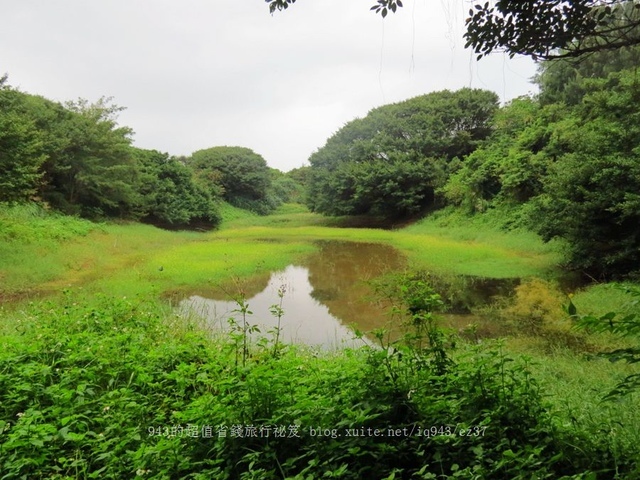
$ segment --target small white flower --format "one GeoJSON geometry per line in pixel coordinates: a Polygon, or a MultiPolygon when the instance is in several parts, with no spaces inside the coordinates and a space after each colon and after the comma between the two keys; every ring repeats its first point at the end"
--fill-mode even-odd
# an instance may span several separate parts
{"type": "Polygon", "coordinates": [[[22,412],[20,412],[15,415],[19,418],[20,418],[25,415],[24,414],[23,412],[22,412]]]}

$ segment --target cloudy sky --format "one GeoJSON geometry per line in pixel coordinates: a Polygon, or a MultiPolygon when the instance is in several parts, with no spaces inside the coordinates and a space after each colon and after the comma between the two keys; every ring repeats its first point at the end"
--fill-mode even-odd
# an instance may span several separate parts
{"type": "Polygon", "coordinates": [[[384,19],[368,10],[375,0],[300,0],[286,11],[270,15],[264,0],[0,0],[0,74],[8,73],[11,86],[58,101],[84,98],[93,101],[105,95],[127,109],[119,115],[120,123],[135,130],[134,145],[179,155],[218,145],[247,146],[263,156],[271,166],[285,171],[305,164],[310,154],[323,145],[328,137],[348,121],[363,116],[372,108],[438,90],[468,87],[492,89],[504,101],[536,90],[530,81],[536,66],[526,58],[511,59],[499,53],[477,62],[471,52],[463,48],[464,19],[469,7],[469,0],[404,0],[405,7],[384,19]]]}

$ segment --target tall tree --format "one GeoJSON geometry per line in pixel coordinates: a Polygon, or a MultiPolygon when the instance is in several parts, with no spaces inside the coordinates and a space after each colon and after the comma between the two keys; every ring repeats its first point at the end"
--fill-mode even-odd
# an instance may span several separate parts
{"type": "Polygon", "coordinates": [[[94,103],[83,100],[66,103],[65,112],[52,123],[49,131],[60,139],[60,143],[44,166],[49,187],[44,191],[44,197],[57,207],[69,213],[79,213],[86,216],[117,215],[130,216],[141,202],[138,192],[139,188],[138,167],[130,149],[132,131],[127,127],[120,127],[117,123],[117,113],[123,109],[110,104],[111,99],[103,98],[94,103]]]}

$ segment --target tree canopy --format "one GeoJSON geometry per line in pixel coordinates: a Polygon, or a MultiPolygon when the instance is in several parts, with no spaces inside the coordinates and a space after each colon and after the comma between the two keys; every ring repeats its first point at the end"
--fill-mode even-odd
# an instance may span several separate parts
{"type": "Polygon", "coordinates": [[[101,99],[92,104],[84,100],[62,104],[38,96],[26,94],[8,86],[5,78],[0,89],[0,162],[4,168],[1,180],[0,201],[19,201],[37,197],[68,213],[75,213],[87,216],[113,215],[132,216],[140,200],[137,190],[137,172],[135,161],[131,156],[131,129],[117,126],[116,118],[120,108],[111,104],[109,99],[101,99]]]}
{"type": "Polygon", "coordinates": [[[471,153],[479,142],[489,134],[489,120],[499,104],[495,93],[482,90],[463,89],[456,92],[444,91],[432,93],[372,110],[365,118],[351,121],[330,138],[325,145],[310,157],[311,168],[308,177],[308,205],[315,212],[337,215],[374,215],[392,217],[413,215],[433,204],[435,191],[444,181],[450,163],[471,153]]]}
{"type": "Polygon", "coordinates": [[[216,225],[220,220],[218,210],[214,202],[218,197],[213,197],[207,189],[198,184],[195,180],[191,170],[183,163],[176,158],[155,150],[134,149],[133,153],[140,165],[141,186],[140,191],[143,197],[143,219],[160,226],[169,227],[181,227],[191,225],[216,225]]]}
{"type": "Polygon", "coordinates": [[[6,84],[7,77],[3,76],[0,80],[0,172],[0,201],[18,201],[25,200],[37,193],[43,173],[40,168],[46,159],[43,137],[36,124],[35,119],[26,114],[29,109],[28,103],[29,99],[6,84]]]}
{"type": "Polygon", "coordinates": [[[632,46],[640,43],[640,4],[632,0],[574,0],[570,1],[550,0],[530,0],[518,2],[501,0],[496,2],[477,3],[470,11],[467,19],[466,46],[471,46],[480,57],[494,51],[506,51],[509,55],[522,54],[542,59],[579,56],[583,54],[632,46]]]}
{"type": "Polygon", "coordinates": [[[138,191],[138,173],[135,160],[131,154],[131,129],[117,125],[117,114],[121,108],[111,104],[110,99],[103,98],[94,103],[81,99],[75,102],[68,102],[63,111],[59,111],[56,116],[50,116],[48,130],[52,144],[45,167],[47,182],[43,195],[50,202],[69,213],[81,213],[87,216],[116,215],[127,216],[132,214],[141,201],[138,191]]]}
{"type": "Polygon", "coordinates": [[[534,204],[537,230],[547,239],[558,237],[570,240],[570,260],[573,266],[599,276],[609,277],[640,270],[640,150],[637,140],[640,136],[640,90],[635,71],[621,71],[600,79],[588,79],[584,81],[585,96],[555,128],[553,141],[557,153],[544,182],[544,191],[534,204]]]}
{"type": "Polygon", "coordinates": [[[220,146],[194,152],[187,162],[200,180],[202,185],[206,185],[214,193],[219,193],[226,201],[238,207],[252,210],[258,213],[265,214],[272,210],[274,206],[269,197],[269,191],[271,184],[271,175],[265,159],[260,155],[245,147],[238,147],[220,146]]]}

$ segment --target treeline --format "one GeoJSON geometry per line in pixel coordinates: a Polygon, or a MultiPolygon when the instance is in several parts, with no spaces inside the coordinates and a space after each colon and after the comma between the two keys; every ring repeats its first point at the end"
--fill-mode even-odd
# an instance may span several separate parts
{"type": "Polygon", "coordinates": [[[500,108],[497,97],[491,92],[467,89],[437,92],[373,110],[364,118],[349,122],[312,155],[307,203],[312,210],[327,214],[380,215],[393,218],[416,215],[437,208],[452,206],[473,215],[498,211],[505,228],[525,227],[534,230],[546,240],[561,238],[567,243],[567,266],[599,278],[627,276],[640,271],[640,82],[637,68],[640,50],[636,48],[591,55],[578,61],[558,60],[541,63],[536,81],[540,88],[539,96],[519,98],[500,108]]]}
{"type": "Polygon", "coordinates": [[[218,205],[221,200],[265,215],[284,201],[294,200],[300,195],[301,187],[294,177],[268,167],[264,158],[249,149],[240,147],[216,147],[195,152],[189,157],[174,157],[162,152],[137,148],[132,145],[132,129],[117,124],[117,115],[122,109],[104,98],[92,103],[82,100],[62,104],[9,87],[6,75],[0,79],[0,202],[18,202],[39,201],[63,213],[95,219],[114,217],[146,221],[160,225],[178,227],[201,226],[213,227],[220,221],[218,205]]]}

